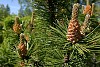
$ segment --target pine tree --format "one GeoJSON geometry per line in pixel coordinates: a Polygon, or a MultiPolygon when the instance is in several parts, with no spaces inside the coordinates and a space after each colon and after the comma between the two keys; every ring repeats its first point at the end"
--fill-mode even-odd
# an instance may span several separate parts
{"type": "MultiPolygon", "coordinates": [[[[86,11],[86,14],[84,15],[80,13],[79,15],[79,9],[82,10],[79,7],[79,4],[75,3],[80,1],[78,0],[67,0],[69,1],[63,0],[19,0],[22,5],[24,4],[26,9],[27,8],[30,7],[29,10],[32,6],[34,12],[32,12],[32,18],[30,15],[28,16],[23,15],[19,20],[19,17],[15,17],[15,23],[13,24],[14,20],[14,18],[12,17],[8,18],[10,17],[4,19],[4,25],[2,33],[0,32],[4,38],[2,43],[0,43],[0,67],[31,67],[29,66],[34,67],[93,67],[91,66],[97,67],[95,66],[99,67],[100,66],[98,60],[99,60],[100,40],[100,34],[98,30],[100,27],[100,25],[96,25],[93,30],[92,30],[87,33],[86,34],[87,30],[86,30],[89,20],[95,20],[92,17],[95,13],[92,14],[92,8],[91,6],[91,11],[89,12],[86,11]],[[52,24],[55,20],[56,23],[54,23],[55,27],[54,28],[52,24]],[[80,23],[82,22],[83,24],[81,27],[80,23]],[[16,34],[20,35],[20,37],[16,35],[16,34]],[[71,10],[72,12],[72,17],[71,14],[71,10]],[[83,18],[83,21],[80,19],[83,18]],[[13,29],[12,30],[12,25],[13,25],[13,29]],[[71,8],[72,6],[73,4],[73,8],[71,8]],[[81,14],[82,16],[82,17],[80,16],[81,14]],[[67,38],[66,36],[67,34],[67,38]]],[[[24,10],[22,10],[22,15],[24,12],[24,10]]],[[[92,21],[90,22],[94,23],[96,22],[92,21]]],[[[24,13],[28,14],[27,11],[24,13]]]]}

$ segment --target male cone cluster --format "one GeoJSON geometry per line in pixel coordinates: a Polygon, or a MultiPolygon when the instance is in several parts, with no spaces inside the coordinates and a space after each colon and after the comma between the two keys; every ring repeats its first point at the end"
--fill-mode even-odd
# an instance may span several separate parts
{"type": "Polygon", "coordinates": [[[18,46],[19,54],[21,58],[25,58],[27,53],[27,48],[24,42],[25,39],[23,34],[21,32],[20,37],[20,42],[18,46]]]}
{"type": "Polygon", "coordinates": [[[85,17],[85,19],[81,27],[81,34],[85,35],[85,31],[86,33],[85,29],[87,28],[90,17],[90,15],[88,13],[85,17]]]}
{"type": "Polygon", "coordinates": [[[87,5],[83,12],[83,14],[87,14],[92,15],[91,8],[91,6],[89,5],[87,5]]]}
{"type": "Polygon", "coordinates": [[[80,40],[78,39],[81,39],[82,35],[80,32],[80,26],[77,19],[78,15],[78,11],[79,5],[78,3],[73,5],[72,13],[72,17],[69,24],[67,34],[67,40],[73,43],[75,43],[80,40]]]}
{"type": "Polygon", "coordinates": [[[84,15],[89,14],[91,17],[93,15],[94,5],[94,3],[92,3],[92,7],[89,3],[89,0],[87,0],[87,4],[84,10],[83,9],[83,14],[86,14],[84,15]]]}
{"type": "Polygon", "coordinates": [[[20,34],[21,32],[21,25],[19,23],[19,17],[16,17],[15,20],[15,22],[13,26],[13,29],[15,33],[20,34]]]}
{"type": "MultiPolygon", "coordinates": [[[[92,7],[89,3],[89,0],[87,0],[87,4],[85,8],[84,10],[83,8],[83,13],[85,16],[86,14],[85,19],[81,27],[81,32],[84,36],[85,34],[85,29],[87,28],[90,17],[93,15],[94,5],[94,3],[92,3],[92,7]]],[[[84,7],[84,6],[83,5],[83,7],[84,7]]]]}

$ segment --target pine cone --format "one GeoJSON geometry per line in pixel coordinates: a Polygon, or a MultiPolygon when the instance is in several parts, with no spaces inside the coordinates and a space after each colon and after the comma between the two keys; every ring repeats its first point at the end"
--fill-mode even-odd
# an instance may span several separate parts
{"type": "Polygon", "coordinates": [[[20,34],[21,32],[21,28],[20,24],[14,24],[13,29],[15,33],[20,34]]]}
{"type": "Polygon", "coordinates": [[[78,17],[78,12],[79,4],[78,3],[73,5],[72,14],[72,19],[77,19],[78,17]]]}
{"type": "Polygon", "coordinates": [[[78,39],[81,39],[81,35],[82,36],[80,32],[80,26],[77,19],[78,15],[78,12],[79,4],[74,4],[73,6],[72,13],[72,17],[69,24],[67,34],[67,40],[73,42],[71,43],[75,43],[80,40],[78,39]]]}
{"type": "Polygon", "coordinates": [[[25,58],[27,53],[27,48],[24,43],[24,41],[25,39],[23,34],[21,32],[20,37],[20,42],[18,46],[19,54],[21,58],[25,58]]]}
{"type": "Polygon", "coordinates": [[[15,33],[20,34],[21,32],[21,27],[19,23],[19,18],[17,16],[15,19],[15,22],[13,26],[13,29],[15,33]]]}
{"type": "Polygon", "coordinates": [[[83,14],[87,15],[86,14],[92,15],[91,14],[92,10],[90,5],[87,5],[85,9],[83,10],[83,14]]]}
{"type": "Polygon", "coordinates": [[[34,21],[35,13],[33,11],[32,14],[31,20],[28,25],[27,28],[31,34],[32,30],[33,32],[34,26],[34,21]]]}
{"type": "Polygon", "coordinates": [[[20,43],[18,46],[19,54],[21,58],[24,58],[25,57],[27,53],[27,49],[25,45],[26,44],[20,43]]]}
{"type": "Polygon", "coordinates": [[[94,3],[92,3],[92,6],[90,5],[89,0],[87,0],[87,4],[85,9],[83,10],[83,14],[86,14],[84,15],[89,14],[91,17],[93,15],[94,5],[94,3]]]}
{"type": "Polygon", "coordinates": [[[90,17],[90,15],[88,13],[85,17],[85,19],[81,27],[81,34],[85,35],[85,29],[87,28],[90,17]]]}
{"type": "Polygon", "coordinates": [[[73,43],[77,42],[80,38],[81,40],[81,36],[82,36],[80,32],[80,26],[77,20],[74,19],[70,20],[70,22],[68,28],[67,38],[69,38],[67,40],[71,41],[73,43]]]}

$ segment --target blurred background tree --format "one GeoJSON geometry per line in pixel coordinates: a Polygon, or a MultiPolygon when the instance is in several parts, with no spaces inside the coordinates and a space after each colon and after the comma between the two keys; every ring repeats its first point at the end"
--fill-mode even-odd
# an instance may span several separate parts
{"type": "Polygon", "coordinates": [[[10,8],[8,4],[5,6],[2,4],[0,4],[0,21],[4,19],[5,18],[10,15],[10,8]]]}
{"type": "MultiPolygon", "coordinates": [[[[37,15],[41,16],[42,17],[50,23],[48,24],[55,25],[53,24],[58,22],[55,20],[64,21],[63,17],[64,18],[66,18],[67,15],[68,19],[70,19],[71,13],[71,9],[73,4],[76,3],[80,3],[82,5],[86,5],[85,2],[86,4],[86,0],[19,0],[19,5],[20,3],[21,9],[19,11],[19,15],[23,14],[21,15],[24,16],[26,14],[32,15],[28,13],[31,13],[29,12],[35,11],[37,15]]],[[[96,7],[99,5],[99,0],[90,0],[90,3],[95,3],[96,5],[96,7]]],[[[97,9],[99,8],[96,8],[97,11],[98,13],[99,11],[97,9]]]]}

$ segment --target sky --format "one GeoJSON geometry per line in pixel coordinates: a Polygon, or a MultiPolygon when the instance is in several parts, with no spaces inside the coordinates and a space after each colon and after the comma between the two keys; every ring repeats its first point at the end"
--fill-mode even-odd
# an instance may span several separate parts
{"type": "Polygon", "coordinates": [[[20,9],[20,5],[18,4],[18,0],[0,0],[0,4],[4,4],[6,6],[8,4],[10,8],[11,14],[14,13],[14,14],[18,14],[18,10],[20,9]]]}

